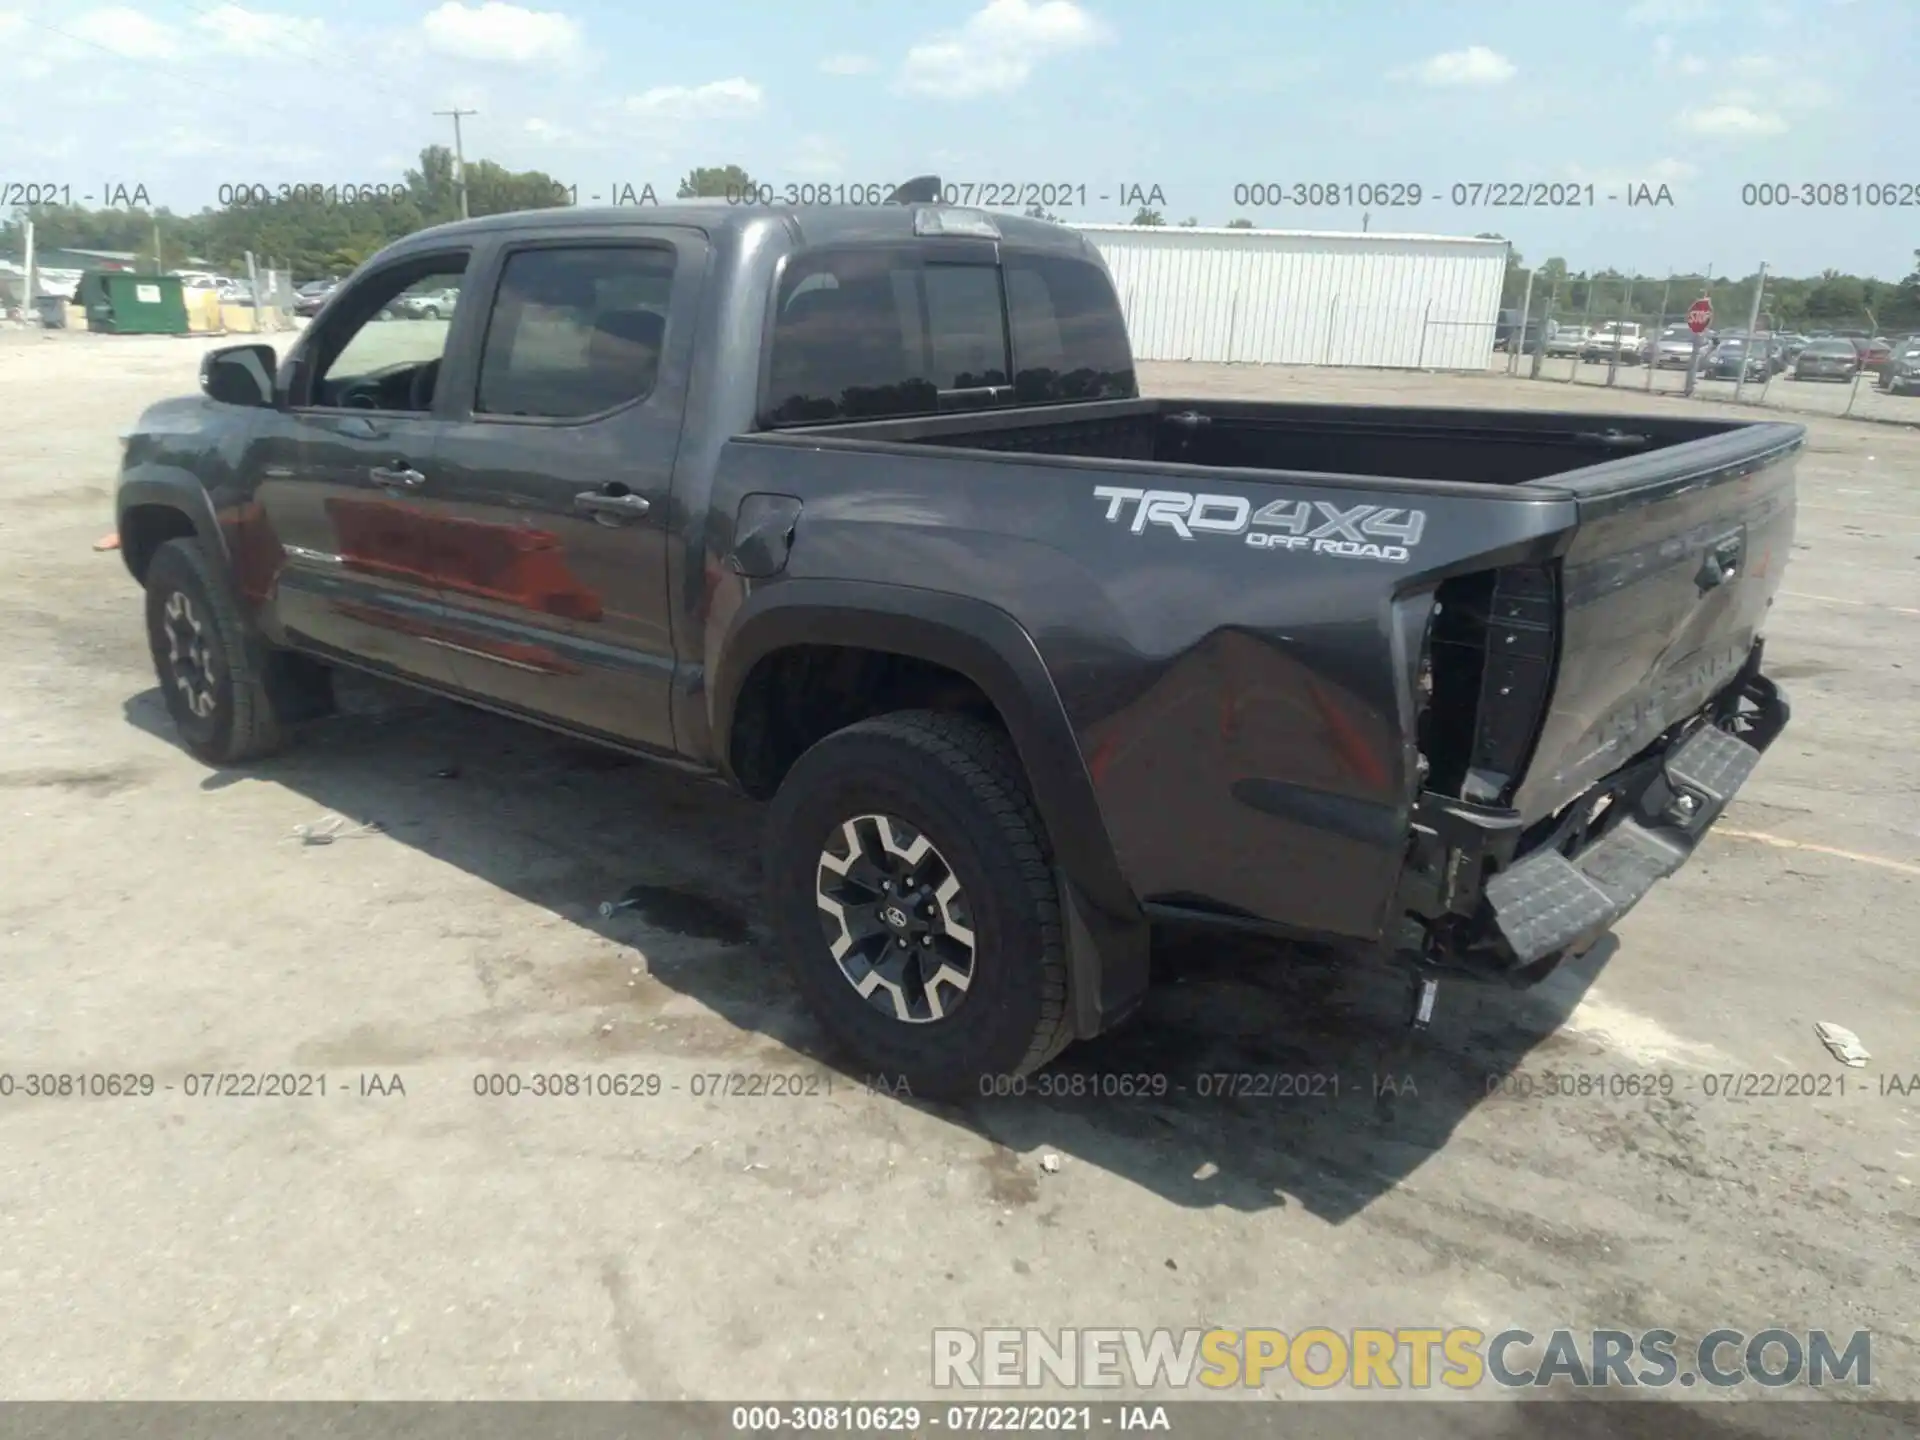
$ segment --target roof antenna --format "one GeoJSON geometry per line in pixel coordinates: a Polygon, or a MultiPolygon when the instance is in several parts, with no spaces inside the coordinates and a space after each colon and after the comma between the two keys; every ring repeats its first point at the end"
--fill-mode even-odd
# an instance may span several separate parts
{"type": "Polygon", "coordinates": [[[913,178],[896,187],[889,195],[885,204],[939,203],[943,187],[937,175],[926,175],[913,178]]]}

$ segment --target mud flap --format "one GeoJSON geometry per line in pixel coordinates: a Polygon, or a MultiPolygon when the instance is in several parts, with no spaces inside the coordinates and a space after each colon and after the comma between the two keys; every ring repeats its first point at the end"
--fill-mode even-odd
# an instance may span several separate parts
{"type": "Polygon", "coordinates": [[[1712,725],[1704,725],[1675,748],[1663,761],[1661,774],[1640,801],[1635,814],[1622,819],[1596,843],[1571,859],[1554,850],[1533,855],[1495,876],[1484,888],[1500,933],[1512,949],[1516,966],[1526,966],[1558,951],[1595,939],[1622,916],[1658,881],[1677,871],[1759,761],[1760,749],[1712,725]]]}

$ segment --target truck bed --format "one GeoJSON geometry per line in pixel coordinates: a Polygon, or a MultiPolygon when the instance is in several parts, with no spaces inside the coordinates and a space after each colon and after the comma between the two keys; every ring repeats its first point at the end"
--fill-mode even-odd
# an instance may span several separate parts
{"type": "Polygon", "coordinates": [[[798,432],[804,436],[1009,453],[1322,474],[1341,478],[1507,485],[1536,482],[1625,457],[1657,454],[1676,446],[1756,430],[1750,423],[1691,417],[1611,417],[1569,413],[1286,404],[1194,399],[1137,399],[1043,409],[818,426],[798,432]]]}

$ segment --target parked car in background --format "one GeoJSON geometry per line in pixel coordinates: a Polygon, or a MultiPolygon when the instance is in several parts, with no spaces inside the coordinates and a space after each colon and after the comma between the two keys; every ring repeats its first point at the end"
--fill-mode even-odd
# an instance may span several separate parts
{"type": "Polygon", "coordinates": [[[1557,330],[1557,323],[1541,318],[1535,318],[1526,323],[1520,345],[1521,354],[1530,355],[1542,352],[1543,347],[1557,330]]]}
{"type": "Polygon", "coordinates": [[[1851,381],[1860,371],[1860,356],[1852,340],[1841,338],[1812,339],[1798,356],[1791,373],[1796,380],[1828,380],[1851,381]]]}
{"type": "Polygon", "coordinates": [[[1883,338],[1851,337],[1860,358],[1860,369],[1877,375],[1885,373],[1892,360],[1892,346],[1883,338]]]}
{"type": "Polygon", "coordinates": [[[1786,364],[1790,366],[1797,360],[1801,352],[1809,342],[1811,337],[1801,333],[1789,332],[1779,337],[1784,353],[1786,364]]]}
{"type": "Polygon", "coordinates": [[[437,288],[400,295],[392,307],[401,318],[441,320],[451,318],[460,293],[457,288],[437,288]]]}
{"type": "Polygon", "coordinates": [[[1589,338],[1589,332],[1582,326],[1571,324],[1557,327],[1554,333],[1547,339],[1545,353],[1549,356],[1572,357],[1580,354],[1589,338]]]}
{"type": "Polygon", "coordinates": [[[309,283],[298,287],[293,309],[296,316],[309,318],[316,314],[337,287],[339,282],[330,280],[309,283]]]}
{"type": "Polygon", "coordinates": [[[1560,327],[1556,323],[1540,315],[1522,322],[1522,312],[1518,310],[1501,310],[1497,319],[1494,346],[1495,352],[1509,352],[1515,347],[1517,334],[1524,328],[1524,335],[1519,336],[1518,343],[1522,353],[1530,354],[1540,350],[1544,338],[1550,340],[1560,327]]]}
{"type": "Polygon", "coordinates": [[[1738,381],[1743,378],[1749,381],[1765,380],[1773,373],[1771,367],[1772,345],[1767,337],[1754,337],[1733,333],[1722,337],[1707,359],[1702,372],[1709,378],[1738,381]]]}
{"type": "Polygon", "coordinates": [[[1880,374],[1879,388],[1893,395],[1920,393],[1920,335],[1908,336],[1895,350],[1891,362],[1880,374]]]}
{"type": "Polygon", "coordinates": [[[1619,364],[1639,364],[1647,347],[1647,337],[1643,335],[1641,326],[1634,322],[1609,322],[1598,326],[1584,342],[1580,354],[1584,361],[1604,363],[1617,357],[1619,364]]]}
{"type": "Polygon", "coordinates": [[[1668,326],[1654,343],[1651,360],[1655,368],[1671,368],[1686,369],[1692,365],[1694,354],[1710,345],[1705,335],[1697,336],[1686,325],[1668,326]]]}

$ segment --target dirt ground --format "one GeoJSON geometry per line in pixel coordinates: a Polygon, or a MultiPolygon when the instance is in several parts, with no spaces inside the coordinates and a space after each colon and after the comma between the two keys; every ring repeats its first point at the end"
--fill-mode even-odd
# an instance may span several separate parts
{"type": "MultiPolygon", "coordinates": [[[[0,336],[0,1072],[155,1076],[151,1097],[0,1100],[0,1386],[9,1398],[868,1397],[931,1396],[930,1331],[975,1326],[1554,1327],[1872,1329],[1877,1394],[1920,1399],[1917,1101],[1876,1087],[1920,1072],[1920,430],[1809,418],[1797,539],[1768,652],[1794,699],[1794,722],[1692,865],[1658,889],[1580,969],[1520,995],[1443,986],[1432,1034],[1393,1075],[1417,1089],[1382,1117],[1371,1089],[1404,996],[1376,975],[1238,947],[1169,947],[1147,1013],[1123,1032],[1069,1052],[1055,1074],[1168,1076],[1161,1098],[1001,1098],[949,1109],[871,1093],[832,1067],[817,1031],[755,943],[758,811],[714,785],[591,752],[512,723],[362,684],[287,757],[238,773],[210,773],[173,744],[144,649],[139,597],[118,556],[89,548],[109,528],[116,437],[149,401],[192,389],[202,341],[0,336]],[[661,1076],[650,1098],[484,1098],[475,1077],[535,1072],[661,1076]],[[1337,1075],[1337,1097],[1223,1101],[1198,1079],[1224,1070],[1337,1075]],[[206,1072],[324,1074],[326,1097],[255,1100],[188,1095],[206,1072]],[[1732,1099],[1706,1094],[1709,1075],[1846,1075],[1845,1097],[1732,1099]],[[1671,1077],[1669,1095],[1572,1098],[1517,1093],[1550,1071],[1671,1077]],[[715,1097],[703,1075],[805,1076],[802,1095],[715,1097]],[[1813,1034],[1819,1020],[1857,1030],[1873,1061],[1843,1072],[1813,1034]],[[296,832],[331,814],[384,829],[310,846],[296,832]],[[604,921],[597,905],[637,884],[644,903],[604,921]]],[[[1158,393],[1617,410],[1704,403],[1484,377],[1153,365],[1158,393]]]]}

